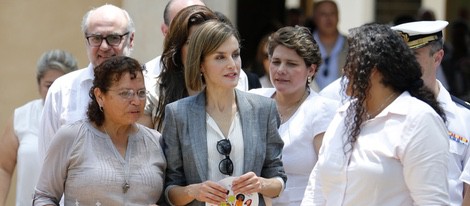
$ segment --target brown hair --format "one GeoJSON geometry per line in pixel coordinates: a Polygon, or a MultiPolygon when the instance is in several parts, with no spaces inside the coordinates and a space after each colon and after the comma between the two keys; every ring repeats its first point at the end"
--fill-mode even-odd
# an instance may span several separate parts
{"type": "MultiPolygon", "coordinates": [[[[322,60],[319,47],[308,28],[300,26],[293,27],[289,26],[280,29],[271,35],[268,42],[268,52],[270,56],[273,54],[274,50],[277,46],[282,45],[290,49],[295,50],[298,55],[302,58],[307,66],[309,66],[313,64],[319,66],[322,60]]],[[[316,67],[315,75],[316,73],[319,67],[316,67]]]]}

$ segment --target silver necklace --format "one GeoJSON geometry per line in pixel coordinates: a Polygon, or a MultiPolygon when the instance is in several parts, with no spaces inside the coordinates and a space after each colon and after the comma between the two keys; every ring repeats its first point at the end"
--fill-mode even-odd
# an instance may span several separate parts
{"type": "Polygon", "coordinates": [[[366,120],[370,120],[371,119],[380,113],[384,108],[386,103],[394,96],[395,96],[395,93],[391,93],[382,103],[374,113],[372,113],[366,112],[366,120]],[[374,114],[375,113],[377,114],[374,114]]]}
{"type": "MultiPolygon", "coordinates": [[[[124,158],[125,162],[124,161],[125,168],[124,183],[122,184],[122,188],[124,195],[130,188],[130,186],[128,182],[129,172],[130,168],[129,163],[125,160],[125,156],[124,158]]],[[[103,127],[105,132],[112,141],[112,139],[111,137],[104,126],[103,127]]],[[[129,162],[131,157],[129,153],[129,162]]],[[[130,147],[128,152],[130,153],[130,147]]]]}
{"type": "MultiPolygon", "coordinates": [[[[281,113],[279,107],[278,108],[278,113],[281,120],[281,123],[285,123],[293,114],[295,112],[292,112],[292,111],[297,109],[300,105],[307,97],[310,93],[310,91],[311,90],[307,89],[306,90],[301,98],[296,102],[292,105],[287,107],[284,112],[284,114],[281,113]]],[[[277,104],[277,101],[276,102],[277,104]]]]}

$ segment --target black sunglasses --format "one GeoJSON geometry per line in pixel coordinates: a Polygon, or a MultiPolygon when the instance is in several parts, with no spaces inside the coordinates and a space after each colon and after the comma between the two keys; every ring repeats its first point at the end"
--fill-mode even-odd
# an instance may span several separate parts
{"type": "Polygon", "coordinates": [[[227,139],[222,139],[217,142],[217,149],[219,153],[225,156],[225,157],[219,164],[219,170],[222,174],[231,176],[233,173],[233,163],[229,155],[231,151],[231,144],[229,140],[227,139]]]}

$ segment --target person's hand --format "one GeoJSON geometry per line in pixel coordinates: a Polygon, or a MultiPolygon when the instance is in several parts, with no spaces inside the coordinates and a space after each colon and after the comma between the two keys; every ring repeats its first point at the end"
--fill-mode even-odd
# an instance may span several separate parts
{"type": "Polygon", "coordinates": [[[225,202],[229,191],[218,183],[211,181],[207,181],[205,182],[191,185],[187,187],[187,194],[199,201],[219,205],[220,202],[225,202]]]}
{"type": "Polygon", "coordinates": [[[255,192],[259,192],[262,188],[262,178],[258,177],[254,172],[249,172],[237,178],[232,182],[232,189],[235,195],[236,194],[242,193],[245,194],[250,194],[255,192]]]}

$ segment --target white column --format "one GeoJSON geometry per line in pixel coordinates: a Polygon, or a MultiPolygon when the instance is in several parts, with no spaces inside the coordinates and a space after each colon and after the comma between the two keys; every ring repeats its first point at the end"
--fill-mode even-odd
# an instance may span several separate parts
{"type": "Polygon", "coordinates": [[[347,1],[341,0],[335,0],[338,6],[339,12],[339,30],[344,34],[348,34],[348,30],[351,28],[358,27],[366,23],[374,22],[375,18],[375,0],[351,0],[347,1]]]}
{"type": "Polygon", "coordinates": [[[136,0],[123,0],[122,7],[127,10],[134,21],[136,29],[134,44],[134,48],[131,56],[143,63],[147,63],[146,62],[161,54],[163,49],[163,41],[164,39],[160,27],[163,22],[163,11],[168,1],[142,0],[134,1],[136,0]]]}
{"type": "Polygon", "coordinates": [[[437,20],[445,20],[446,18],[446,0],[422,0],[421,3],[422,7],[426,9],[429,9],[433,11],[437,20]]]}
{"type": "MultiPolygon", "coordinates": [[[[136,27],[135,42],[134,49],[131,55],[142,63],[145,63],[162,53],[164,38],[162,33],[160,27],[163,22],[163,12],[168,0],[163,1],[159,0],[155,1],[156,0],[123,0],[122,7],[127,10],[133,19],[136,27]]],[[[205,4],[212,10],[221,12],[227,16],[231,20],[234,25],[236,25],[236,10],[237,0],[204,0],[205,4]]]]}
{"type": "Polygon", "coordinates": [[[236,20],[237,10],[236,11],[237,5],[237,0],[204,0],[204,2],[211,10],[220,12],[224,14],[229,18],[232,23],[232,24],[236,25],[237,24],[236,20]]]}

